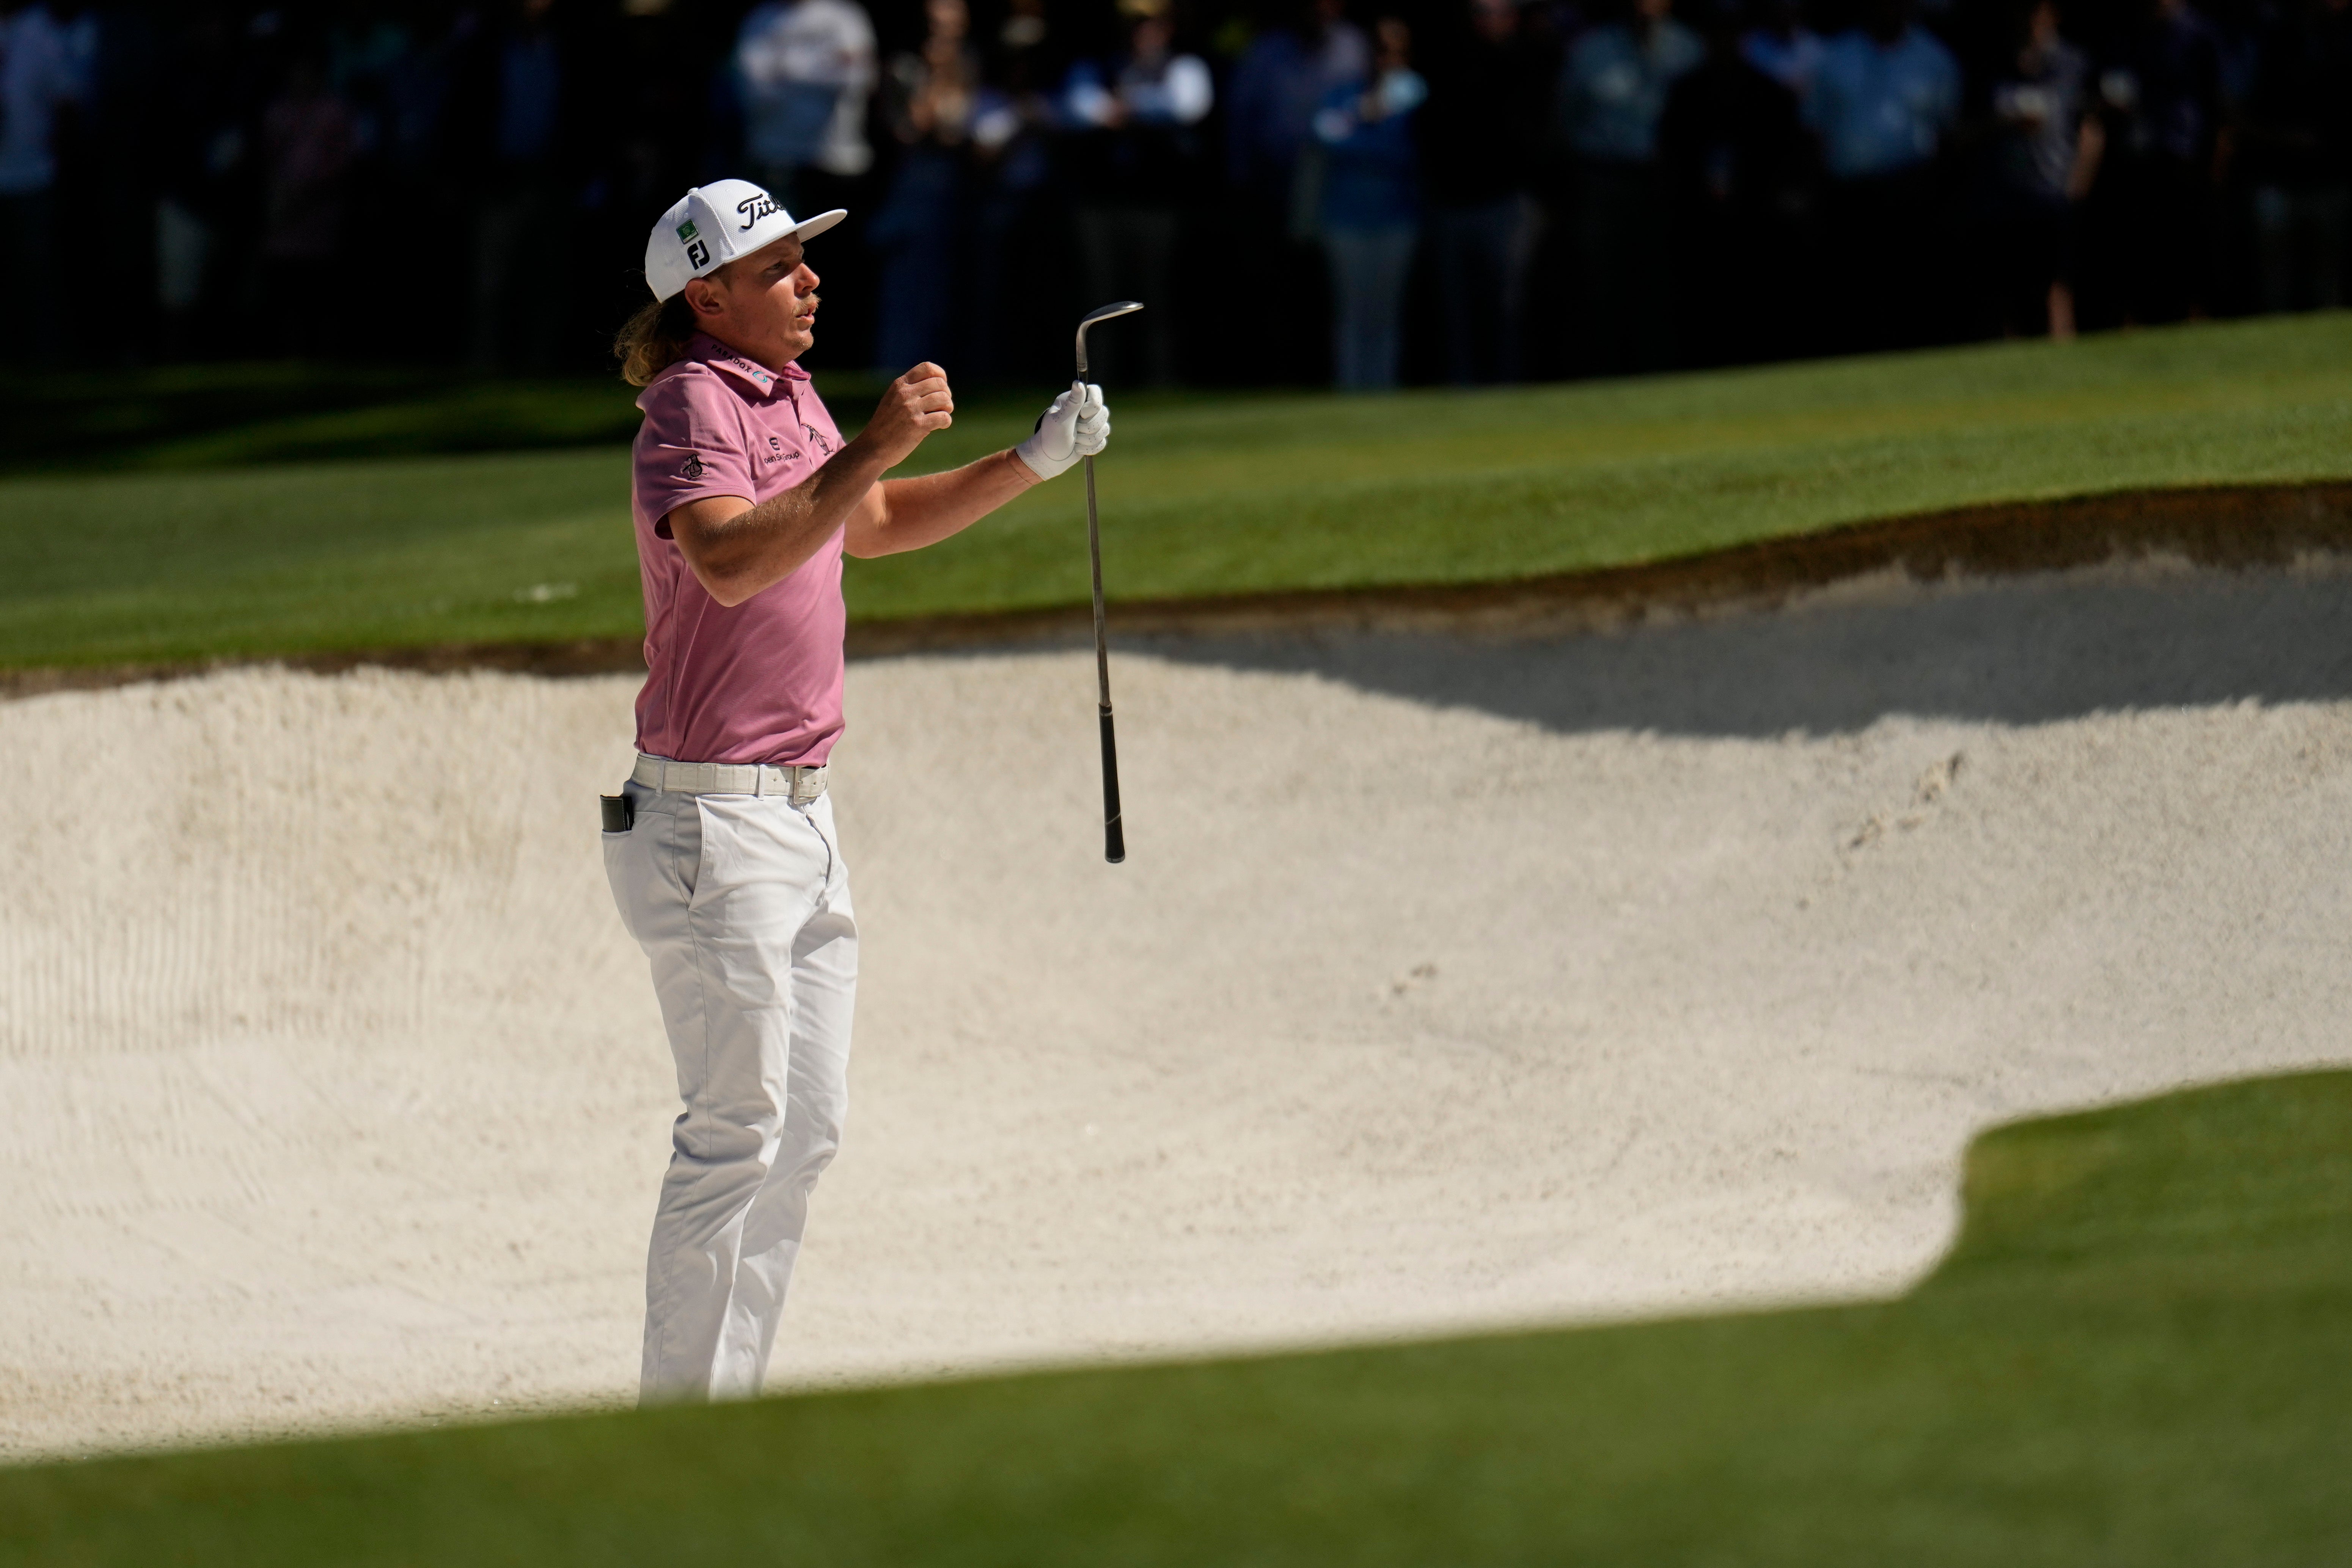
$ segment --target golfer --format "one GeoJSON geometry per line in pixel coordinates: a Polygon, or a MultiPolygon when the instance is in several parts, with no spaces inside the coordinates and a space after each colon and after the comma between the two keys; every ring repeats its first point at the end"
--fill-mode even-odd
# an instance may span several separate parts
{"type": "Polygon", "coordinates": [[[1028,441],[948,473],[885,480],[930,433],[950,425],[953,398],[940,367],[922,362],[889,384],[865,431],[845,442],[798,361],[813,344],[819,281],[803,246],[846,215],[837,210],[798,221],[759,186],[730,180],[689,191],[653,228],[645,272],[653,297],[615,343],[645,417],[635,444],[634,514],[646,604],[647,678],[637,700],[634,776],[606,805],[605,866],[625,924],[648,956],[683,1098],[650,1241],[641,1389],[646,1402],[748,1396],[759,1393],[817,1179],[836,1151],[844,1118],[858,935],[826,787],[828,757],[844,727],[842,558],[911,551],[947,538],[1106,445],[1110,425],[1098,389],[1078,383],[1055,398],[1028,441]]]}

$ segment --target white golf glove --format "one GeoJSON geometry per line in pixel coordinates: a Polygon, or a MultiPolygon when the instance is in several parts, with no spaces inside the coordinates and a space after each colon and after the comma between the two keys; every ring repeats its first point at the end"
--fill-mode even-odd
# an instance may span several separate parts
{"type": "Polygon", "coordinates": [[[1053,479],[1076,464],[1083,457],[1098,455],[1106,448],[1111,429],[1108,407],[1099,386],[1075,381],[1069,390],[1057,395],[1041,417],[1033,434],[1014,449],[1019,458],[1041,479],[1053,479]]]}

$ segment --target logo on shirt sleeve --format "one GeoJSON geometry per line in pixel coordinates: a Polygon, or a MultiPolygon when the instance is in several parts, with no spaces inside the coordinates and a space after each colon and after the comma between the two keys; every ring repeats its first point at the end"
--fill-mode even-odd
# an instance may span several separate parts
{"type": "Polygon", "coordinates": [[[688,481],[699,481],[709,473],[708,465],[704,464],[698,454],[689,453],[677,473],[679,477],[688,481]]]}

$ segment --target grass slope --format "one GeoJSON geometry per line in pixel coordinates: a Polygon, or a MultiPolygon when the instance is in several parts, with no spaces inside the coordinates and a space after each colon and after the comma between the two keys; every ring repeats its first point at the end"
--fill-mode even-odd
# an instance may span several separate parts
{"type": "Polygon", "coordinates": [[[495,379],[422,367],[356,366],[279,361],[62,371],[0,385],[0,472],[67,474],[212,467],[301,460],[511,450],[626,442],[637,427],[633,391],[614,378],[495,379]]]}
{"type": "MultiPolygon", "coordinates": [[[[2145,486],[2352,476],[2352,312],[2118,335],[2068,346],[2021,344],[1607,383],[1349,400],[1323,395],[1120,398],[1117,451],[1101,468],[1108,588],[1116,599],[1491,580],[1664,559],[1858,520],[1973,503],[2145,486]]],[[[188,658],[469,641],[534,641],[632,634],[640,623],[623,451],[599,449],[0,481],[0,666],[188,658]]],[[[1080,489],[1068,480],[1034,492],[971,533],[919,555],[850,567],[851,612],[871,620],[1078,603],[1087,593],[1080,489]]],[[[973,408],[919,457],[943,467],[1010,443],[1027,430],[1031,403],[973,408]]],[[[324,421],[391,418],[364,413],[320,414],[324,421]]]]}
{"type": "Polygon", "coordinates": [[[37,1564],[609,1564],[708,1561],[823,1563],[845,1568],[1139,1568],[1255,1565],[1754,1564],[2232,1565],[2341,1562],[2352,1555],[2352,1500],[2340,1458],[2352,1398],[2352,1072],[2244,1082],[1991,1133],[1969,1155],[1965,1230],[1953,1255],[1912,1297],[1895,1302],[1209,1364],[1020,1377],[678,1410],[0,1471],[0,1560],[37,1564]]]}

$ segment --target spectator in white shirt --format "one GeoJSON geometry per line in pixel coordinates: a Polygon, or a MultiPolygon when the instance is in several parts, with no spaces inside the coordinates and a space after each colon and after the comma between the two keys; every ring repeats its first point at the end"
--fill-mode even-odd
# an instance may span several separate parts
{"type": "Polygon", "coordinates": [[[822,210],[796,187],[810,170],[845,181],[866,174],[875,159],[865,134],[866,110],[877,79],[876,38],[869,17],[854,0],[772,0],[751,10],[740,29],[732,65],[745,120],[745,152],[754,176],[795,212],[822,210]]]}
{"type": "Polygon", "coordinates": [[[874,150],[866,136],[868,105],[878,81],[877,39],[868,14],[856,0],[770,0],[751,9],[738,32],[729,74],[743,122],[743,167],[720,172],[749,176],[795,214],[807,214],[842,208],[851,214],[826,235],[824,311],[832,329],[827,340],[838,364],[871,364],[877,271],[869,254],[868,225],[880,204],[874,150]]]}

